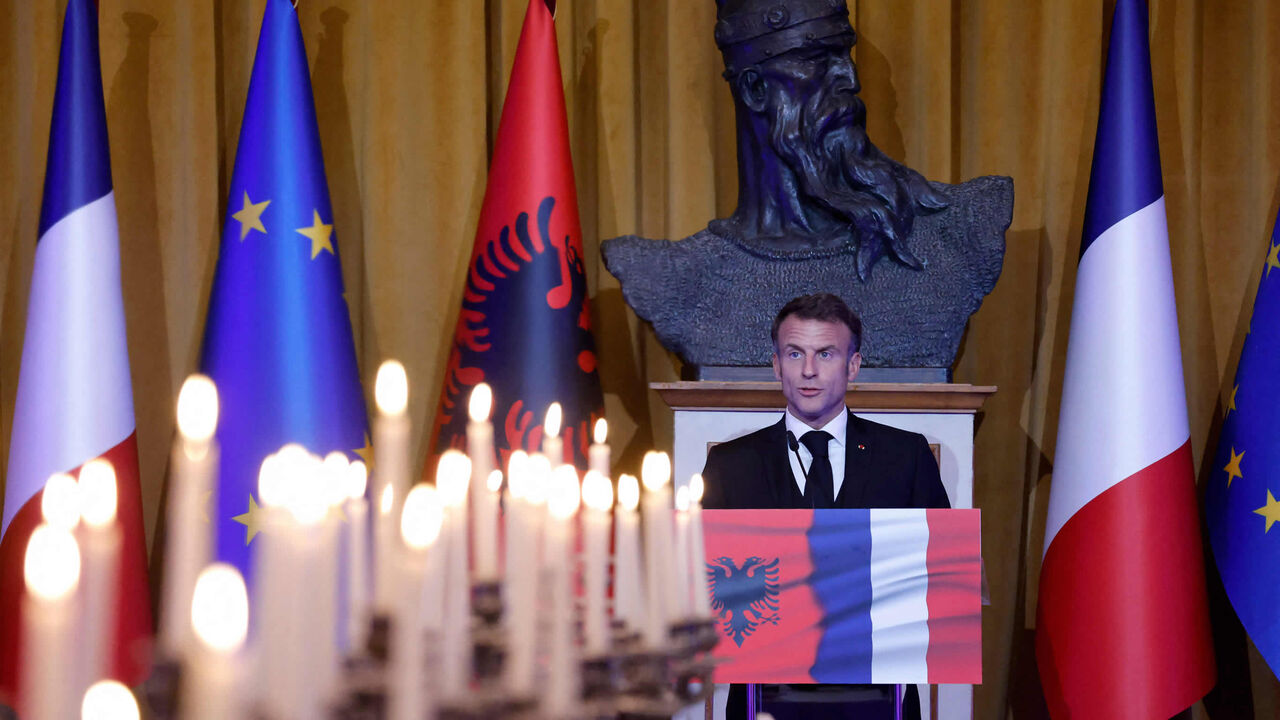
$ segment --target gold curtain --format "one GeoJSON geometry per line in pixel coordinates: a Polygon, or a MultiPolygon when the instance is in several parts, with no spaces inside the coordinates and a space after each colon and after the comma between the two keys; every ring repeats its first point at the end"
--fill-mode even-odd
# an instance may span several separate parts
{"type": "MultiPolygon", "coordinates": [[[[871,137],[888,153],[935,179],[955,182],[985,173],[1013,176],[1016,201],[1002,278],[970,326],[955,368],[955,380],[1000,386],[979,420],[976,471],[992,603],[984,618],[985,683],[978,691],[979,718],[1042,716],[1031,646],[1036,582],[1055,438],[1074,278],[1096,120],[1106,29],[1113,0],[850,0],[871,137]]],[[[381,358],[398,357],[409,369],[418,446],[433,415],[484,186],[487,160],[524,11],[525,0],[300,0],[298,8],[308,53],[357,349],[366,381],[381,358]]],[[[148,537],[153,533],[161,503],[176,389],[196,364],[239,127],[264,0],[100,0],[101,43],[148,537]]],[[[624,305],[617,283],[599,263],[599,239],[632,232],[661,239],[686,237],[735,206],[736,178],[732,105],[712,36],[715,12],[712,0],[561,0],[556,19],[607,410],[621,465],[634,471],[645,448],[671,446],[671,416],[645,383],[677,378],[680,366],[624,305]]],[[[1269,130],[1280,109],[1280,7],[1266,0],[1153,0],[1151,10],[1154,77],[1193,447],[1202,483],[1211,479],[1212,446],[1249,316],[1277,200],[1280,135],[1269,130]]],[[[64,0],[0,0],[0,302],[0,461],[7,458],[42,182],[64,0]]],[[[1280,688],[1252,649],[1242,666],[1223,659],[1229,697],[1248,700],[1240,682],[1251,678],[1257,718],[1280,713],[1280,688]]]]}

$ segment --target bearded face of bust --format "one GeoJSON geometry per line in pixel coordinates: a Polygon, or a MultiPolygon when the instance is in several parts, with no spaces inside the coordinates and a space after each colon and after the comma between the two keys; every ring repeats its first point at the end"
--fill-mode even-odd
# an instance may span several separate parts
{"type": "Polygon", "coordinates": [[[865,107],[861,99],[856,67],[850,55],[855,36],[850,28],[846,33],[810,40],[727,75],[737,103],[740,162],[755,162],[762,172],[742,174],[742,182],[775,185],[768,188],[748,188],[741,194],[739,211],[723,227],[746,246],[778,254],[853,253],[856,257],[859,276],[866,281],[873,265],[885,255],[915,270],[923,267],[906,245],[916,216],[945,208],[947,200],[918,173],[886,157],[867,137],[865,107]],[[740,221],[755,210],[741,206],[758,198],[780,199],[784,214],[788,209],[801,220],[783,229],[788,238],[754,236],[740,221]],[[742,147],[764,157],[742,159],[742,147]]]}

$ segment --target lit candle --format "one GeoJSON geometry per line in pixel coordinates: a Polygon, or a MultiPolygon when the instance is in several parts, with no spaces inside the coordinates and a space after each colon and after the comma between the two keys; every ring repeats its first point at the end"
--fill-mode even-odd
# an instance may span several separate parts
{"type": "Polygon", "coordinates": [[[194,587],[191,605],[191,625],[196,639],[192,662],[186,668],[183,676],[182,717],[188,720],[218,720],[248,716],[248,707],[242,692],[243,677],[239,655],[247,634],[249,617],[249,605],[244,581],[237,569],[225,563],[214,563],[205,568],[199,575],[194,587]]]}
{"type": "Polygon", "coordinates": [[[550,608],[549,628],[550,638],[547,685],[542,697],[541,713],[547,717],[567,717],[572,715],[580,695],[580,671],[574,652],[573,576],[570,570],[570,543],[572,520],[580,505],[580,490],[576,470],[571,465],[561,465],[552,474],[547,496],[549,522],[547,527],[546,544],[550,608]]]}
{"type": "Polygon", "coordinates": [[[582,484],[582,500],[586,508],[583,519],[584,574],[585,578],[584,588],[586,604],[585,633],[586,655],[591,656],[603,656],[608,648],[608,621],[606,607],[607,597],[606,578],[609,540],[610,510],[613,503],[613,488],[607,477],[595,470],[589,470],[584,477],[582,484]]]}
{"type": "Polygon", "coordinates": [[[690,571],[689,506],[689,492],[687,487],[679,487],[675,494],[676,521],[675,548],[673,558],[676,568],[674,580],[675,598],[674,619],[686,619],[690,614],[691,603],[690,592],[690,571]]]}
{"type": "Polygon", "coordinates": [[[75,641],[75,599],[80,577],[80,552],[74,536],[68,529],[44,523],[37,527],[29,538],[24,560],[25,594],[23,600],[23,646],[22,679],[23,717],[29,720],[60,720],[74,715],[78,693],[68,692],[73,676],[72,646],[75,641]]]}
{"type": "Polygon", "coordinates": [[[110,668],[108,654],[114,639],[119,567],[122,539],[121,531],[117,521],[117,479],[112,465],[106,459],[95,459],[85,464],[80,472],[79,487],[82,526],[80,532],[82,552],[82,606],[80,635],[83,639],[80,655],[80,674],[77,690],[87,689],[94,681],[107,676],[110,668]]]}
{"type": "Polygon", "coordinates": [[[546,456],[554,469],[564,462],[563,453],[563,442],[559,435],[562,424],[562,408],[559,402],[552,402],[547,410],[544,423],[544,433],[542,443],[542,454],[546,456]]]}
{"type": "Polygon", "coordinates": [[[646,491],[643,498],[644,539],[645,543],[647,606],[648,611],[644,637],[651,648],[665,647],[667,627],[677,608],[676,589],[671,577],[673,571],[672,554],[672,500],[669,486],[671,467],[669,458],[665,452],[650,452],[645,455],[642,466],[642,478],[646,491]]]}
{"type": "Polygon", "coordinates": [[[701,501],[705,490],[705,484],[702,475],[696,473],[691,476],[689,484],[690,554],[690,562],[693,599],[693,615],[697,618],[708,618],[711,614],[709,589],[706,580],[706,569],[705,544],[703,530],[701,501]]]}
{"type": "Polygon", "coordinates": [[[216,388],[211,379],[202,375],[191,375],[184,382],[177,401],[177,422],[179,433],[171,454],[171,480],[166,523],[165,569],[159,640],[162,652],[171,657],[181,657],[191,643],[190,605],[197,574],[209,562],[212,529],[205,515],[205,505],[215,508],[214,481],[218,468],[219,449],[213,437],[217,426],[219,408],[216,388]]]}
{"type": "Polygon", "coordinates": [[[289,643],[296,615],[292,606],[292,593],[298,577],[297,563],[292,554],[294,544],[288,536],[293,522],[287,507],[291,500],[294,478],[290,466],[304,450],[300,446],[290,445],[264,459],[258,474],[259,529],[252,542],[254,575],[253,606],[255,614],[253,642],[260,672],[245,679],[255,683],[255,694],[273,714],[288,708],[289,643]]]}
{"type": "Polygon", "coordinates": [[[346,527],[346,570],[348,607],[347,626],[347,636],[348,648],[353,651],[363,648],[366,643],[370,618],[368,556],[368,502],[365,496],[367,487],[367,469],[363,461],[357,460],[348,465],[345,483],[346,497],[344,508],[347,520],[346,527]]]}
{"type": "Polygon", "coordinates": [[[441,657],[441,692],[443,697],[451,700],[462,697],[467,691],[472,669],[470,626],[470,583],[467,568],[467,503],[471,464],[466,455],[454,450],[449,450],[442,454],[437,468],[436,485],[445,508],[445,552],[443,622],[441,657]]]}
{"type": "Polygon", "coordinates": [[[610,449],[606,443],[608,424],[605,418],[601,418],[596,421],[593,431],[593,444],[588,447],[588,467],[606,478],[610,477],[610,466],[611,462],[610,449]]]}
{"type": "Polygon", "coordinates": [[[140,720],[140,711],[136,699],[128,688],[118,681],[110,680],[100,680],[89,687],[84,695],[81,707],[81,720],[140,720]]]}
{"type": "Polygon", "coordinates": [[[505,542],[504,621],[507,625],[509,648],[506,664],[507,684],[517,696],[526,696],[533,692],[536,647],[534,643],[537,602],[530,600],[539,597],[536,571],[537,563],[537,540],[532,517],[533,510],[528,497],[533,483],[534,463],[521,449],[511,453],[508,463],[507,501],[505,508],[505,542]]]}
{"type": "Polygon", "coordinates": [[[321,471],[323,461],[304,450],[292,456],[286,447],[281,453],[285,472],[291,476],[292,491],[286,504],[290,521],[286,526],[285,539],[290,545],[289,556],[292,562],[287,574],[290,582],[287,597],[291,610],[288,625],[286,667],[287,709],[280,716],[320,717],[335,690],[336,660],[331,635],[336,629],[334,573],[325,568],[335,560],[336,550],[327,524],[332,498],[326,490],[321,471]]]}
{"type": "Polygon", "coordinates": [[[41,510],[43,521],[51,526],[74,533],[80,521],[80,488],[76,480],[68,474],[59,473],[50,476],[46,483],[41,500],[41,510]]]}
{"type": "Polygon", "coordinates": [[[379,412],[374,429],[374,445],[376,465],[373,469],[374,496],[389,503],[380,503],[375,519],[375,613],[384,614],[391,609],[394,583],[394,553],[397,540],[395,519],[396,505],[403,497],[408,484],[408,471],[410,424],[407,415],[408,390],[407,375],[402,364],[394,360],[386,360],[379,368],[375,382],[375,400],[379,412]]]}
{"type": "Polygon", "coordinates": [[[622,621],[627,631],[638,631],[646,628],[644,594],[640,566],[639,520],[637,511],[640,498],[639,482],[633,475],[622,474],[618,483],[618,502],[615,508],[615,562],[614,609],[615,619],[622,621]]]}
{"type": "Polygon", "coordinates": [[[316,582],[313,588],[318,622],[314,629],[314,635],[319,644],[316,660],[319,666],[315,684],[330,700],[336,697],[335,689],[338,684],[341,652],[340,648],[346,645],[346,635],[345,618],[339,618],[340,594],[346,594],[339,577],[341,542],[345,523],[343,511],[348,496],[347,489],[350,462],[343,451],[331,451],[317,466],[313,459],[313,482],[318,480],[320,488],[309,488],[309,492],[320,495],[325,511],[316,531],[318,548],[316,582]]]}
{"type": "Polygon", "coordinates": [[[399,589],[391,639],[389,695],[389,717],[393,720],[421,720],[429,714],[429,695],[424,687],[429,672],[425,648],[430,647],[423,631],[432,623],[426,615],[438,611],[438,586],[428,581],[430,557],[439,554],[431,551],[440,534],[445,515],[437,488],[420,483],[409,491],[403,504],[400,529],[403,546],[399,572],[399,589]]]}
{"type": "Polygon", "coordinates": [[[493,426],[488,420],[492,404],[492,391],[486,383],[479,383],[472,391],[469,404],[469,422],[466,429],[467,447],[471,463],[471,491],[475,524],[473,528],[475,573],[478,580],[491,581],[497,578],[497,495],[488,486],[488,478],[494,468],[493,426]]]}

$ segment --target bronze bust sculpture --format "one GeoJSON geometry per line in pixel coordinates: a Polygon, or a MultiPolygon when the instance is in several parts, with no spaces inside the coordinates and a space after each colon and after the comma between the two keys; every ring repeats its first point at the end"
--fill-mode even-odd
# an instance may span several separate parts
{"type": "Polygon", "coordinates": [[[698,366],[764,365],[769,360],[757,338],[766,336],[772,315],[788,298],[818,290],[836,292],[861,314],[870,328],[864,353],[870,366],[946,368],[952,363],[965,323],[994,285],[1002,264],[1005,232],[1012,218],[1012,180],[988,176],[957,185],[934,183],[884,154],[868,139],[856,68],[849,55],[856,38],[843,0],[718,0],[716,35],[735,102],[738,149],[739,200],[735,213],[676,243],[626,236],[604,242],[605,265],[621,281],[624,296],[639,316],[651,322],[663,344],[698,366]]]}

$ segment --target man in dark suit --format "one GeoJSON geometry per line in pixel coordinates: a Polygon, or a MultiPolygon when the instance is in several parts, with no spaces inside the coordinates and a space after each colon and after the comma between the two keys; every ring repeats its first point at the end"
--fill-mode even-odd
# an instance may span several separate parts
{"type": "MultiPolygon", "coordinates": [[[[773,368],[787,403],[785,415],[771,426],[711,448],[703,472],[705,483],[704,507],[730,509],[787,508],[950,508],[935,458],[923,436],[856,417],[845,406],[846,385],[854,381],[861,366],[862,325],[856,314],[836,295],[820,293],[790,300],[778,313],[772,325],[773,368]]],[[[866,707],[827,701],[800,711],[805,717],[866,717],[866,707]]],[[[745,688],[735,684],[730,693],[727,718],[737,720],[746,716],[745,688]]],[[[909,692],[908,706],[919,701],[909,692]]]]}

